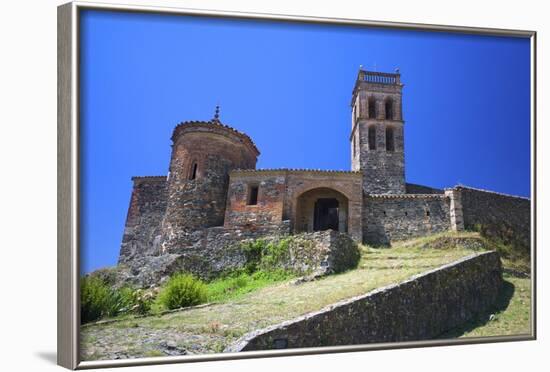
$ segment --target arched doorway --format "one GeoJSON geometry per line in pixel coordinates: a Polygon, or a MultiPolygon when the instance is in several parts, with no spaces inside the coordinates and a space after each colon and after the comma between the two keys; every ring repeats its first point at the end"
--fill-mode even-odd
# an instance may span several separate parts
{"type": "Polygon", "coordinates": [[[327,188],[317,188],[305,192],[298,196],[296,203],[296,211],[294,229],[297,232],[308,232],[329,230],[330,229],[342,232],[348,232],[348,198],[341,193],[333,189],[327,188]]]}

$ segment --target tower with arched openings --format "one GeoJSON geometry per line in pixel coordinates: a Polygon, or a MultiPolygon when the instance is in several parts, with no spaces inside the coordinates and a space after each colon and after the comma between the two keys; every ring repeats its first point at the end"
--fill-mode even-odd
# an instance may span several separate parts
{"type": "Polygon", "coordinates": [[[352,170],[363,172],[363,190],[365,194],[402,194],[406,192],[405,179],[404,144],[404,123],[402,115],[402,91],[403,85],[400,80],[400,74],[398,70],[394,73],[374,72],[360,69],[356,81],[352,96],[351,104],[352,110],[351,153],[352,170]]]}

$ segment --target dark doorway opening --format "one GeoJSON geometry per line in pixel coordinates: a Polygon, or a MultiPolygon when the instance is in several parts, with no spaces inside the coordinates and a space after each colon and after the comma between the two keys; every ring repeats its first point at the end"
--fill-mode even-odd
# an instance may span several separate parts
{"type": "Polygon", "coordinates": [[[314,214],[314,222],[313,231],[321,231],[331,229],[337,231],[339,230],[339,219],[338,210],[339,204],[337,200],[332,198],[322,198],[315,201],[314,214]]]}

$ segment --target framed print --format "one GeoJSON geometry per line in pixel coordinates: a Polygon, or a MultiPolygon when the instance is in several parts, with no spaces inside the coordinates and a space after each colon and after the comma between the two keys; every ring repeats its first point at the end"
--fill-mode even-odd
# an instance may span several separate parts
{"type": "Polygon", "coordinates": [[[536,337],[535,296],[535,189],[536,105],[535,32],[338,19],[72,2],[58,7],[58,364],[73,369],[477,343],[532,340],[536,337]]]}

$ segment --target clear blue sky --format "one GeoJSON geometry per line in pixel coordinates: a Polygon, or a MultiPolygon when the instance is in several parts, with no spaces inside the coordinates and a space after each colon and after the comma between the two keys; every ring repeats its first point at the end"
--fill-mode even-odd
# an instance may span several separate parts
{"type": "Polygon", "coordinates": [[[215,19],[149,14],[87,11],[82,15],[81,118],[82,160],[82,234],[81,243],[82,271],[86,272],[116,263],[132,187],[131,177],[138,175],[166,175],[169,163],[172,130],[181,120],[211,120],[216,103],[221,103],[221,121],[250,135],[260,149],[258,168],[293,167],[297,168],[350,169],[349,135],[350,131],[350,97],[359,65],[372,69],[392,72],[398,66],[402,72],[407,182],[439,187],[448,187],[459,184],[525,196],[530,194],[530,129],[529,125],[530,83],[530,45],[527,39],[321,25],[215,19]]]}

